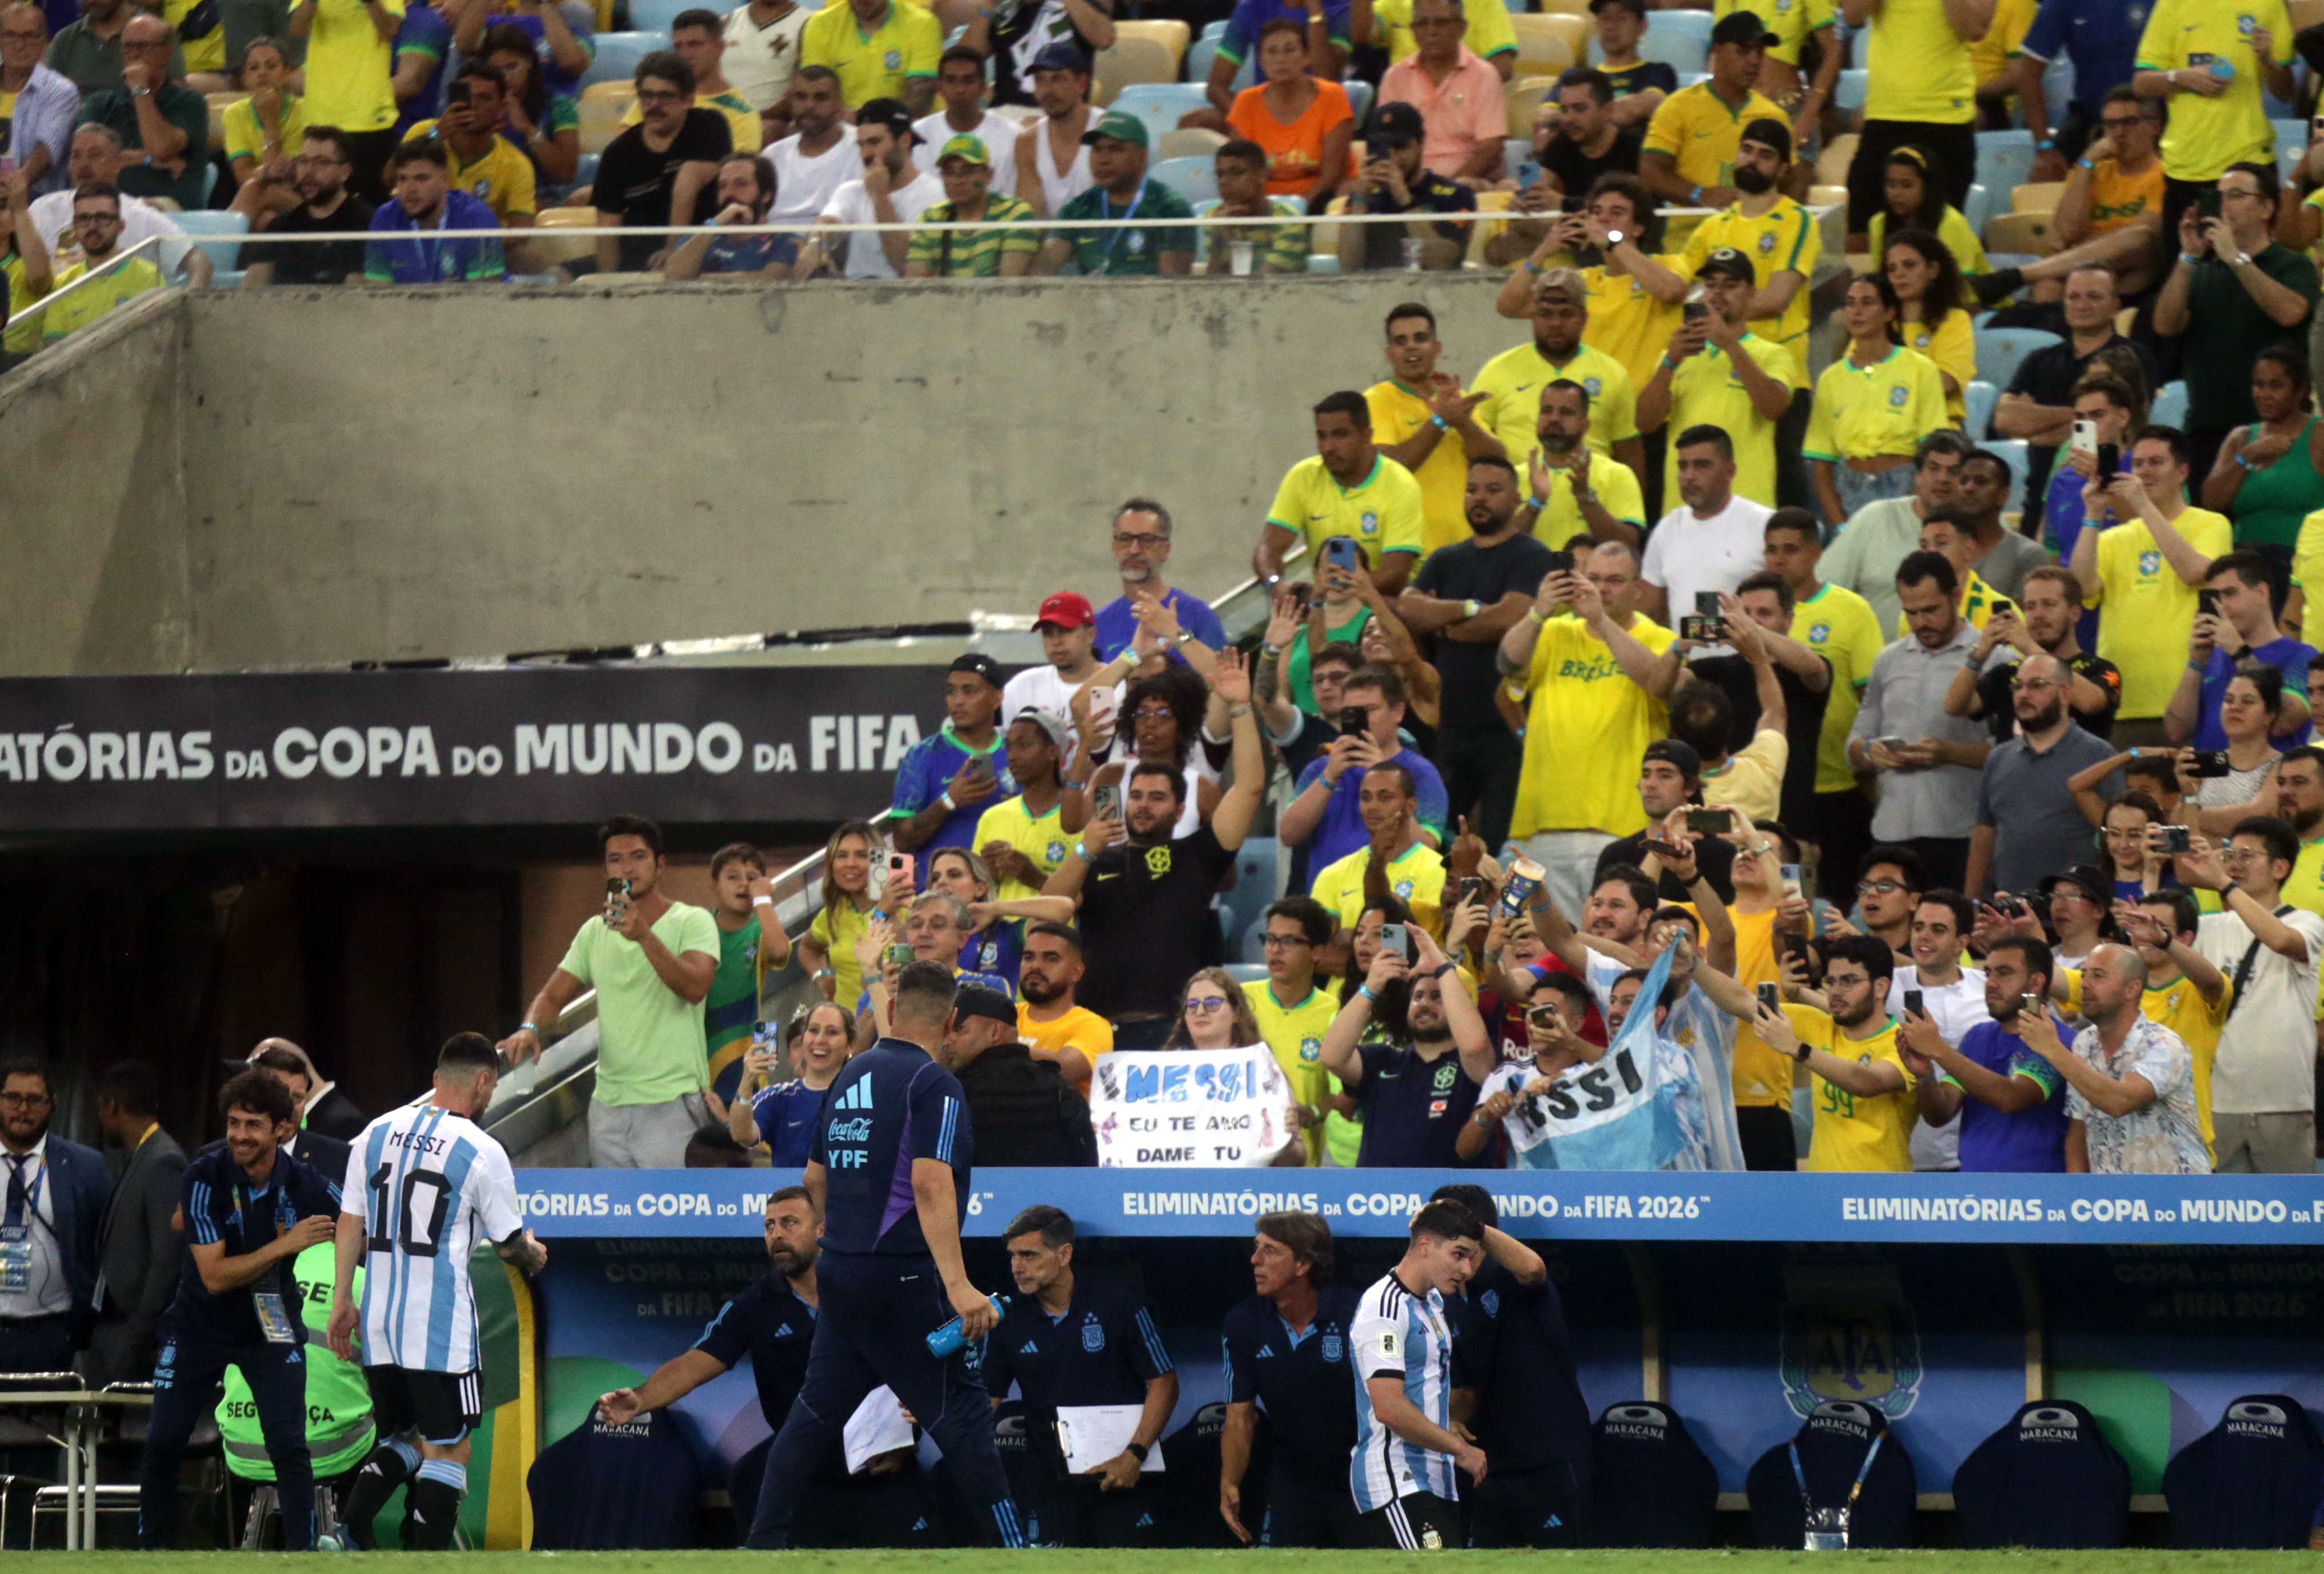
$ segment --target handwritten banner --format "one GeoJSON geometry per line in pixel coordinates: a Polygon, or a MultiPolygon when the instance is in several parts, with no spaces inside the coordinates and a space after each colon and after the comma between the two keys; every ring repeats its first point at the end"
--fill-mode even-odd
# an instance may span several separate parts
{"type": "Polygon", "coordinates": [[[1092,1084],[1091,1112],[1102,1167],[1256,1167],[1269,1164],[1296,1136],[1290,1116],[1294,1101],[1288,1082],[1268,1047],[1221,1051],[1117,1052],[1099,1059],[1092,1084]]]}

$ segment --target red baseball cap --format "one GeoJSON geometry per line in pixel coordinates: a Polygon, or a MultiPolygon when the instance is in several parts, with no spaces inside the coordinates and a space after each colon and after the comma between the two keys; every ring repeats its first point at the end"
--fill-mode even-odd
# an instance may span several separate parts
{"type": "Polygon", "coordinates": [[[1045,625],[1054,625],[1062,629],[1071,629],[1094,625],[1094,612],[1089,601],[1078,593],[1062,592],[1049,596],[1042,603],[1034,626],[1037,630],[1045,625]]]}

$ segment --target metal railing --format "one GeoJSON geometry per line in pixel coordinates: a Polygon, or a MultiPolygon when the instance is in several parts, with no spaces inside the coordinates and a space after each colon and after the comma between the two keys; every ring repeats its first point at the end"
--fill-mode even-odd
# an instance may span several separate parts
{"type": "MultiPolygon", "coordinates": [[[[595,990],[582,993],[549,1025],[540,1057],[506,1073],[481,1123],[520,1164],[528,1152],[583,1118],[594,1091],[597,1046],[595,990]]],[[[771,877],[777,918],[794,943],[806,933],[822,902],[823,849],[771,877]]],[[[1257,576],[1247,576],[1211,603],[1231,643],[1242,643],[1263,628],[1272,609],[1257,576]]],[[[780,1020],[815,990],[794,953],[792,961],[762,981],[760,1007],[762,1019],[780,1020]]],[[[1286,574],[1308,557],[1305,543],[1296,543],[1284,558],[1286,574]]]]}
{"type": "Polygon", "coordinates": [[[11,330],[28,318],[42,316],[50,308],[106,276],[150,250],[157,254],[165,240],[175,238],[156,235],[149,237],[120,252],[96,269],[66,285],[35,299],[22,310],[8,318],[11,330]]]}

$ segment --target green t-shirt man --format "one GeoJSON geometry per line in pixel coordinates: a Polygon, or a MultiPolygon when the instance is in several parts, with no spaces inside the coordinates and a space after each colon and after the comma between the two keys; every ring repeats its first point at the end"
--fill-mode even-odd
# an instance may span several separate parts
{"type": "MultiPolygon", "coordinates": [[[[613,1107],[666,1103],[708,1088],[705,1004],[685,1002],[656,972],[643,948],[594,916],[583,924],[558,968],[595,991],[599,1044],[594,1101],[613,1107]]],[[[675,957],[692,952],[717,959],[724,950],[715,919],[706,908],[673,901],[650,930],[675,957]]]]}

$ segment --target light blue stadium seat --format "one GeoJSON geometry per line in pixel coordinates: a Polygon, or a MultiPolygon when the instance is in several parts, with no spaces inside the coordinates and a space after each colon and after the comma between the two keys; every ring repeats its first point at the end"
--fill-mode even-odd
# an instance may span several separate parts
{"type": "Polygon", "coordinates": [[[2024,497],[2029,469],[2028,444],[2021,439],[1982,441],[1979,447],[2003,460],[2009,467],[2011,477],[2010,486],[2006,495],[2013,501],[2024,497]]]}
{"type": "Polygon", "coordinates": [[[666,36],[657,32],[600,32],[593,37],[595,58],[580,80],[584,87],[601,82],[627,82],[633,78],[637,66],[647,54],[668,47],[666,36]]]}
{"type": "Polygon", "coordinates": [[[2053,131],[2061,124],[2070,106],[2075,88],[2075,70],[2070,55],[2061,55],[2049,64],[2043,76],[2043,94],[2049,125],[2053,131]]]}
{"type": "Polygon", "coordinates": [[[1228,962],[1223,969],[1238,985],[1263,980],[1268,976],[1264,961],[1259,962],[1228,962]]]}
{"type": "Polygon", "coordinates": [[[586,152],[579,155],[572,188],[593,185],[600,163],[601,154],[594,152],[586,152]]]}
{"type": "Polygon", "coordinates": [[[1147,126],[1150,142],[1157,143],[1163,134],[1176,128],[1183,115],[1204,106],[1206,101],[1200,81],[1182,83],[1139,84],[1125,87],[1110,108],[1138,116],[1147,126]]]}
{"type": "Polygon", "coordinates": [[[1972,183],[1960,212],[1973,234],[1981,236],[1986,224],[1991,216],[1993,207],[1993,189],[1981,183],[1972,183]]]}
{"type": "Polygon", "coordinates": [[[2309,124],[2305,121],[2294,118],[2271,120],[2279,169],[2288,177],[2292,168],[2305,152],[2309,143],[2309,124]]]}
{"type": "Polygon", "coordinates": [[[1999,391],[1997,384],[1980,378],[1969,382],[1964,391],[1965,405],[1965,429],[1971,439],[1982,443],[1987,435],[1992,412],[1997,401],[1999,391]]]}
{"type": "MultiPolygon", "coordinates": [[[[1198,85],[1206,84],[1223,32],[1218,35],[1204,34],[1189,47],[1185,68],[1187,82],[1198,85]]],[[[1255,51],[1242,61],[1232,81],[1232,88],[1238,92],[1256,84],[1256,54],[1255,51]]]]}
{"type": "Polygon", "coordinates": [[[1307,271],[1312,275],[1338,274],[1341,271],[1337,253],[1310,253],[1307,271]]]}
{"type": "Polygon", "coordinates": [[[2005,200],[2017,186],[2030,181],[2036,152],[2030,132],[2021,129],[1978,132],[1975,180],[2005,200]]]}
{"type": "Polygon", "coordinates": [[[695,8],[693,0],[629,0],[630,25],[633,30],[667,35],[676,16],[685,10],[695,8]]]}
{"type": "Polygon", "coordinates": [[[1206,40],[1215,40],[1222,36],[1227,27],[1227,21],[1222,18],[1205,24],[1198,36],[1206,40]]]}
{"type": "Polygon", "coordinates": [[[166,278],[174,278],[189,251],[198,248],[210,258],[214,270],[232,269],[236,262],[242,238],[248,234],[248,219],[245,214],[213,209],[183,211],[173,216],[189,237],[219,237],[223,238],[166,242],[160,247],[157,265],[166,278]]]}
{"type": "MultiPolygon", "coordinates": [[[[1640,60],[1669,64],[1681,78],[1705,72],[1713,16],[1709,10],[1655,10],[1649,13],[1647,28],[1637,42],[1640,60]]],[[[1594,68],[1602,64],[1602,51],[1593,36],[1588,45],[1588,63],[1594,68]]]]}
{"type": "Polygon", "coordinates": [[[1210,155],[1175,158],[1159,161],[1149,168],[1151,179],[1168,187],[1190,204],[1215,201],[1219,196],[1214,159],[1210,155]]]}
{"type": "Polygon", "coordinates": [[[1868,87],[1868,70],[1864,69],[1849,69],[1840,73],[1835,97],[1836,106],[1846,113],[1860,113],[1866,105],[1868,87]]]}
{"type": "Polygon", "coordinates": [[[1342,84],[1349,97],[1352,113],[1360,127],[1364,122],[1373,101],[1374,88],[1370,83],[1358,79],[1350,79],[1342,84]]]}
{"type": "Polygon", "coordinates": [[[1514,181],[1519,180],[1521,167],[1526,163],[1536,161],[1530,139],[1526,137],[1509,137],[1505,140],[1505,157],[1504,163],[1505,178],[1514,181]]]}
{"type": "Polygon", "coordinates": [[[2059,336],[2040,329],[2006,327],[1978,330],[1973,337],[1978,377],[1999,389],[2008,387],[2015,380],[2020,364],[2034,351],[2062,342],[2059,336]]]}
{"type": "Polygon", "coordinates": [[[1231,956],[1235,955],[1242,936],[1259,922],[1266,908],[1281,894],[1277,861],[1279,842],[1274,838],[1251,837],[1245,841],[1235,855],[1236,880],[1234,888],[1220,897],[1220,919],[1231,956]]]}
{"type": "Polygon", "coordinates": [[[2183,429],[2187,411],[2188,391],[2184,381],[2174,381],[2163,384],[2157,391],[2152,402],[2149,423],[2183,429]]]}

